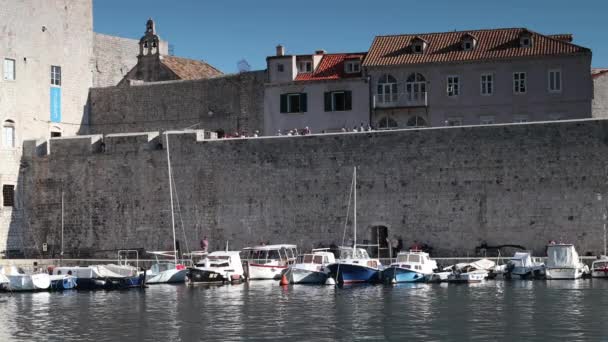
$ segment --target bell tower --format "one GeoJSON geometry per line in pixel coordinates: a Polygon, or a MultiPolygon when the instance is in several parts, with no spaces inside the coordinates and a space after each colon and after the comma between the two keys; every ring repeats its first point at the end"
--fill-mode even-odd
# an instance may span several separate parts
{"type": "Polygon", "coordinates": [[[160,47],[159,49],[160,39],[156,33],[155,24],[152,18],[149,18],[146,24],[146,30],[144,36],[140,40],[139,44],[140,50],[139,57],[151,55],[160,55],[160,47]]]}

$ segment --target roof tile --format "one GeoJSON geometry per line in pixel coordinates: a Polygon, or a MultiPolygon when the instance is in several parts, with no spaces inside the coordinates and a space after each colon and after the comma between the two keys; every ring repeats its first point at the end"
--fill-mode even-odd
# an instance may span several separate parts
{"type": "Polygon", "coordinates": [[[507,29],[495,29],[421,34],[380,36],[376,37],[363,63],[364,66],[378,66],[412,64],[456,62],[521,57],[590,53],[589,49],[567,42],[568,35],[564,34],[553,36],[547,36],[521,28],[509,28],[507,29]],[[420,54],[411,53],[411,41],[417,37],[426,40],[428,45],[424,53],[420,54]],[[461,47],[461,39],[464,34],[472,35],[478,40],[474,50],[464,51],[461,47]],[[519,35],[527,31],[532,35],[533,45],[527,48],[519,47],[519,35]]]}
{"type": "Polygon", "coordinates": [[[161,63],[177,75],[180,79],[185,80],[205,79],[223,75],[223,73],[206,62],[195,60],[172,56],[162,56],[161,63]]]}
{"type": "Polygon", "coordinates": [[[332,80],[346,78],[352,78],[361,77],[361,72],[357,73],[346,73],[344,65],[345,60],[350,59],[362,59],[365,57],[365,53],[340,53],[338,54],[324,54],[315,71],[311,73],[299,73],[295,80],[298,81],[327,80],[332,80]]]}

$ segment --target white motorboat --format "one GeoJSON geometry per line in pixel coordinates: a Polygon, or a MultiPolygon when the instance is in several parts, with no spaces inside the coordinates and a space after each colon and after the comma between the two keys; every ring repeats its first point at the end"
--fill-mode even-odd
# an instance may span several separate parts
{"type": "Polygon", "coordinates": [[[490,271],[494,269],[495,265],[493,261],[486,259],[481,259],[472,263],[462,263],[452,266],[452,273],[448,277],[448,282],[457,283],[474,283],[483,282],[487,278],[490,271]]]}
{"type": "Polygon", "coordinates": [[[237,283],[245,280],[243,265],[238,251],[216,251],[208,254],[202,261],[196,263],[194,267],[188,268],[186,279],[186,283],[190,285],[200,283],[204,283],[208,284],[213,283],[219,284],[230,283],[237,283]]]}
{"type": "Polygon", "coordinates": [[[12,291],[33,291],[48,290],[51,284],[51,280],[49,275],[45,273],[26,274],[22,269],[14,266],[6,266],[4,267],[0,267],[0,273],[2,277],[0,281],[0,285],[3,290],[12,291]]]}
{"type": "Polygon", "coordinates": [[[313,249],[312,253],[301,255],[297,257],[296,263],[290,266],[285,273],[288,281],[293,284],[305,283],[312,284],[323,284],[326,282],[329,272],[328,265],[335,262],[335,257],[333,253],[323,249],[315,250],[313,249]]]}
{"type": "Polygon", "coordinates": [[[431,276],[438,267],[436,261],[431,259],[428,253],[415,250],[407,252],[402,252],[398,253],[396,261],[387,268],[382,271],[382,277],[383,281],[389,283],[412,282],[423,282],[429,280],[431,276]]]}
{"type": "Polygon", "coordinates": [[[171,261],[162,261],[157,258],[160,256],[169,257],[176,260],[173,250],[169,252],[163,251],[153,251],[148,253],[155,255],[156,259],[155,263],[151,265],[150,269],[146,271],[146,284],[176,283],[181,283],[185,282],[186,275],[188,271],[184,265],[171,261]]]}
{"type": "Polygon", "coordinates": [[[508,271],[511,276],[516,276],[524,279],[532,277],[536,278],[540,278],[545,276],[545,264],[538,258],[532,258],[531,252],[516,252],[510,260],[508,264],[508,271]]]}
{"type": "Polygon", "coordinates": [[[603,256],[592,262],[591,273],[593,278],[608,278],[608,257],[604,255],[603,256]]]}
{"type": "Polygon", "coordinates": [[[276,245],[264,245],[244,248],[244,252],[246,253],[245,259],[247,266],[246,271],[248,278],[252,280],[259,279],[279,279],[283,271],[287,269],[289,265],[294,264],[297,253],[297,246],[289,244],[278,244],[276,245]]]}
{"type": "Polygon", "coordinates": [[[547,254],[548,256],[546,266],[546,279],[577,279],[582,277],[582,275],[589,272],[589,268],[579,260],[579,256],[573,244],[552,244],[547,246],[547,254]]]}

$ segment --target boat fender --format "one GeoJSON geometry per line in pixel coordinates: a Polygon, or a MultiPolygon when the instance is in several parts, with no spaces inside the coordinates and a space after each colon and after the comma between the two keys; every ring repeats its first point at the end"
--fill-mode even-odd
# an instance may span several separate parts
{"type": "Polygon", "coordinates": [[[335,279],[332,277],[328,277],[325,282],[325,285],[336,285],[335,279]]]}
{"type": "Polygon", "coordinates": [[[286,276],[283,274],[280,281],[280,286],[284,286],[289,285],[289,282],[286,276]]]}

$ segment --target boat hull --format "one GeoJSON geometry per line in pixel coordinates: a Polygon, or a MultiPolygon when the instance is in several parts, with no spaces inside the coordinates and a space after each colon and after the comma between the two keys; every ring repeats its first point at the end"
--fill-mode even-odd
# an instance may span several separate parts
{"type": "Polygon", "coordinates": [[[341,264],[337,263],[335,264],[327,265],[330,271],[330,275],[339,283],[343,284],[356,283],[367,283],[378,282],[380,279],[379,274],[379,270],[377,269],[361,265],[347,264],[341,264]]]}
{"type": "Polygon", "coordinates": [[[423,274],[409,269],[398,267],[393,266],[386,269],[382,271],[382,280],[387,283],[405,283],[422,282],[426,281],[426,276],[423,274]]]}
{"type": "Polygon", "coordinates": [[[248,278],[252,280],[278,280],[287,267],[287,266],[270,265],[252,264],[248,264],[248,278]]]}
{"type": "Polygon", "coordinates": [[[221,274],[221,273],[208,270],[203,270],[195,268],[191,268],[187,270],[186,281],[187,285],[202,284],[220,284],[240,282],[243,280],[243,276],[235,274],[221,274]]]}
{"type": "Polygon", "coordinates": [[[290,267],[285,273],[285,274],[290,284],[324,284],[327,279],[328,275],[327,273],[319,271],[307,270],[298,268],[290,267]]]}
{"type": "Polygon", "coordinates": [[[50,288],[51,290],[60,291],[74,289],[76,289],[77,285],[77,278],[72,276],[51,276],[51,281],[50,288]]]}
{"type": "Polygon", "coordinates": [[[6,277],[7,283],[2,284],[2,289],[9,291],[40,291],[49,290],[51,283],[50,276],[47,274],[41,274],[23,275],[7,275],[6,277]]]}
{"type": "Polygon", "coordinates": [[[151,284],[174,283],[184,283],[187,275],[188,271],[187,269],[169,269],[171,270],[166,270],[159,273],[155,275],[151,275],[146,281],[146,284],[151,284]]]}
{"type": "Polygon", "coordinates": [[[453,283],[478,283],[483,282],[486,278],[488,274],[487,272],[467,272],[469,273],[465,273],[453,274],[449,276],[448,277],[448,282],[453,283]]]}
{"type": "Polygon", "coordinates": [[[145,287],[145,276],[143,273],[142,275],[131,277],[117,277],[95,278],[77,278],[77,284],[76,289],[81,290],[123,290],[133,288],[140,288],[145,287]]]}
{"type": "Polygon", "coordinates": [[[583,273],[582,269],[576,268],[547,268],[546,271],[546,279],[552,280],[569,279],[577,279],[582,277],[583,273]]]}

